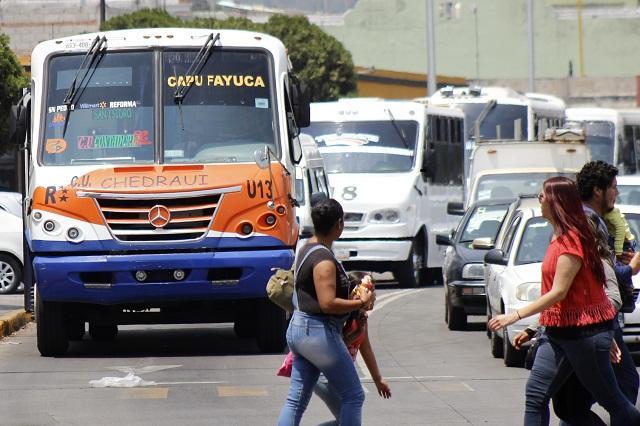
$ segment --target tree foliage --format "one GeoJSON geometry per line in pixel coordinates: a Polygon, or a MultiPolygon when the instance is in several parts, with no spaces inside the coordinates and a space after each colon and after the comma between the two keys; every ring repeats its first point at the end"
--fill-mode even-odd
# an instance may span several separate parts
{"type": "Polygon", "coordinates": [[[21,95],[21,89],[28,86],[29,81],[14,52],[10,49],[8,36],[4,34],[0,34],[0,142],[1,150],[3,153],[8,137],[8,127],[11,106],[15,104],[19,99],[21,95]]]}
{"type": "Polygon", "coordinates": [[[123,15],[110,19],[103,24],[101,30],[108,30],[134,28],[179,27],[250,30],[272,35],[280,39],[287,48],[293,68],[300,80],[306,83],[309,89],[312,101],[325,101],[351,95],[356,91],[356,77],[351,55],[340,42],[303,16],[274,15],[264,24],[253,22],[245,18],[229,18],[221,21],[211,18],[198,18],[191,21],[184,21],[158,9],[145,9],[127,15],[123,15]]]}

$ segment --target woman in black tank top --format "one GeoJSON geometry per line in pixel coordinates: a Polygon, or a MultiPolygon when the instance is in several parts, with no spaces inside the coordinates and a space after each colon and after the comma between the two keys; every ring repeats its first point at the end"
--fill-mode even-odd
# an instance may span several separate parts
{"type": "Polygon", "coordinates": [[[364,308],[375,296],[371,291],[354,300],[348,300],[349,281],[342,267],[331,252],[331,244],[340,237],[344,227],[342,206],[332,198],[318,202],[312,209],[311,214],[315,230],[314,236],[300,251],[297,258],[300,263],[296,283],[294,302],[296,306],[287,333],[287,342],[294,355],[289,393],[280,414],[278,425],[298,425],[311,397],[315,385],[321,371],[340,394],[342,403],[340,425],[360,425],[364,393],[353,362],[342,338],[342,328],[348,313],[364,308]]]}

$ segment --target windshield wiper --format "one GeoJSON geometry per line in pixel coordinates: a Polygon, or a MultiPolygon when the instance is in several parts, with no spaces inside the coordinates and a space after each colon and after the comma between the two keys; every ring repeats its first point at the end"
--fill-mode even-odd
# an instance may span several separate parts
{"type": "Polygon", "coordinates": [[[89,72],[101,49],[103,47],[107,40],[105,36],[96,36],[84,57],[80,65],[65,97],[63,103],[66,107],[64,125],[62,135],[64,138],[68,124],[68,118],[75,98],[80,89],[83,85],[85,80],[89,74],[89,72]],[[85,72],[78,83],[78,78],[82,70],[85,72]]]}
{"type": "Polygon", "coordinates": [[[398,135],[400,136],[401,140],[405,147],[405,148],[410,149],[410,148],[403,130],[398,126],[394,116],[390,109],[386,109],[386,110],[388,114],[391,119],[391,122],[398,135]]]}
{"type": "Polygon", "coordinates": [[[489,100],[483,109],[474,122],[472,127],[469,129],[468,134],[473,137],[475,131],[476,125],[479,129],[491,110],[497,105],[497,101],[494,99],[491,100],[489,100]]]}
{"type": "MultiPolygon", "coordinates": [[[[207,38],[205,42],[191,64],[186,73],[185,76],[190,76],[199,74],[206,63],[212,51],[215,44],[220,38],[220,33],[215,34],[211,33],[207,38]]],[[[185,84],[185,85],[177,87],[173,95],[174,101],[178,106],[181,122],[182,131],[184,129],[182,111],[181,106],[185,97],[193,84],[185,84]]]]}

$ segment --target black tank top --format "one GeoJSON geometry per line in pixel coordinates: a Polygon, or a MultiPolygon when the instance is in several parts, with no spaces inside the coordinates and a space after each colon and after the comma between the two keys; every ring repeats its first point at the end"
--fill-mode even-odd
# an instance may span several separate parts
{"type": "MultiPolygon", "coordinates": [[[[308,243],[300,249],[296,263],[296,269],[300,268],[297,275],[295,284],[298,300],[298,307],[300,311],[311,314],[328,315],[323,313],[319,304],[313,278],[313,269],[319,263],[325,260],[329,260],[335,263],[336,270],[336,298],[348,299],[350,287],[350,282],[341,264],[335,258],[332,252],[325,247],[314,250],[305,260],[301,268],[300,263],[311,248],[320,245],[320,243],[308,243]]],[[[331,316],[341,317],[344,315],[332,315],[331,316]]]]}

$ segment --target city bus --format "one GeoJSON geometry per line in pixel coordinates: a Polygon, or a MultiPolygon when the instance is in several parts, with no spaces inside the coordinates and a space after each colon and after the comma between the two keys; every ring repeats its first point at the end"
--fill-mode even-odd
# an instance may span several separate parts
{"type": "Polygon", "coordinates": [[[25,284],[26,306],[35,302],[38,348],[43,357],[65,354],[70,340],[83,339],[87,323],[90,337],[96,340],[112,340],[122,324],[233,322],[237,335],[255,337],[262,352],[281,351],[285,345],[286,313],[267,299],[265,287],[273,268],[290,268],[298,235],[295,213],[294,165],[300,161],[299,129],[309,124],[309,104],[304,89],[291,70],[285,47],[278,39],[261,33],[231,30],[170,28],[121,30],[65,37],[38,43],[31,55],[31,89],[14,111],[15,140],[25,151],[24,211],[26,259],[25,284]]]}
{"type": "Polygon", "coordinates": [[[521,94],[509,88],[503,87],[453,87],[449,86],[440,89],[430,97],[420,100],[436,106],[454,106],[464,111],[467,128],[465,134],[464,169],[467,184],[470,178],[469,173],[471,154],[474,148],[476,138],[483,140],[522,140],[529,141],[538,140],[546,128],[562,126],[564,120],[566,105],[562,99],[550,95],[534,93],[521,94]]]}
{"type": "Polygon", "coordinates": [[[363,98],[311,104],[311,124],[304,132],[313,136],[324,159],[332,196],[343,205],[345,213],[345,226],[342,236],[334,244],[334,251],[347,268],[393,273],[401,285],[409,287],[424,285],[441,276],[440,269],[443,262],[443,251],[435,242],[436,235],[454,228],[458,218],[447,214],[446,206],[449,201],[462,201],[464,114],[459,109],[432,107],[417,102],[380,100],[363,98]]]}
{"type": "Polygon", "coordinates": [[[618,165],[622,164],[624,174],[637,174],[640,170],[640,108],[624,109],[619,110],[623,123],[623,142],[620,151],[618,165]]]}

